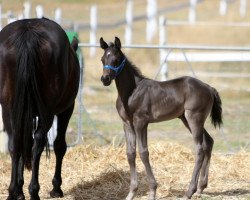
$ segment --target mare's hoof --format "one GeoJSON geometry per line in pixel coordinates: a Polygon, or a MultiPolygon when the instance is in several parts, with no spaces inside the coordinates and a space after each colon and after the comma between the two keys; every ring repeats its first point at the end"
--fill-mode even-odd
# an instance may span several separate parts
{"type": "Polygon", "coordinates": [[[25,200],[25,197],[23,193],[21,194],[19,194],[17,198],[17,200],[25,200]]]}
{"type": "Polygon", "coordinates": [[[15,198],[13,196],[9,195],[6,200],[15,200],[15,198]]]}
{"type": "Polygon", "coordinates": [[[50,192],[50,196],[53,198],[59,198],[63,197],[63,191],[60,189],[56,190],[54,189],[50,192]]]}
{"type": "Polygon", "coordinates": [[[37,194],[37,196],[31,196],[30,200],[40,200],[40,198],[37,194]]]}
{"type": "Polygon", "coordinates": [[[7,200],[25,200],[25,197],[23,193],[20,194],[16,197],[15,197],[11,195],[8,196],[7,200]]]}

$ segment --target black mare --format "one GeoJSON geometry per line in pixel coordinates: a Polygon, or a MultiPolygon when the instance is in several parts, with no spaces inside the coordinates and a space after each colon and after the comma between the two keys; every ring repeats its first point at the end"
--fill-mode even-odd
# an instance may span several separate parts
{"type": "Polygon", "coordinates": [[[9,193],[8,200],[24,199],[23,187],[24,181],[23,174],[24,166],[32,170],[32,176],[29,188],[29,192],[32,200],[36,200],[40,199],[38,194],[40,186],[38,180],[40,157],[47,142],[47,133],[52,124],[54,115],[58,116],[58,133],[54,143],[54,149],[56,157],[56,164],[55,173],[52,182],[53,188],[50,193],[51,197],[62,197],[63,193],[61,189],[62,180],[61,175],[62,160],[66,151],[65,135],[69,120],[73,112],[74,104],[78,89],[79,77],[79,63],[75,52],[79,44],[76,39],[70,44],[64,30],[57,24],[50,20],[44,18],[42,19],[27,19],[14,22],[4,27],[0,33],[0,101],[2,108],[2,115],[4,127],[7,132],[9,139],[8,145],[12,163],[11,181],[9,187],[9,193]],[[38,121],[34,120],[38,117],[38,121]]]}
{"type": "Polygon", "coordinates": [[[222,115],[221,100],[217,91],[213,88],[197,79],[190,77],[182,77],[164,82],[160,82],[146,78],[140,72],[128,59],[121,50],[121,44],[119,38],[115,37],[115,42],[109,45],[100,37],[100,45],[104,52],[101,60],[103,64],[103,73],[101,80],[105,86],[109,86],[114,78],[118,94],[116,105],[117,110],[123,122],[126,139],[128,161],[130,168],[131,180],[129,193],[126,199],[131,200],[135,197],[138,186],[135,161],[136,153],[136,140],[139,148],[139,154],[145,167],[149,183],[149,200],[155,200],[157,184],[149,162],[149,155],[147,141],[147,128],[149,123],[159,122],[176,118],[180,118],[184,124],[192,134],[196,149],[196,158],[192,178],[187,192],[185,197],[190,198],[198,190],[199,194],[207,187],[209,166],[213,144],[213,140],[204,127],[205,120],[210,113],[212,122],[215,127],[222,125],[222,115]]]}

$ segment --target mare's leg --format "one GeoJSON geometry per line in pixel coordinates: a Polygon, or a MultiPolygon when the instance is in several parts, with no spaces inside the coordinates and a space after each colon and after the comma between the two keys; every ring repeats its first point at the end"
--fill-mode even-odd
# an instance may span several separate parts
{"type": "Polygon", "coordinates": [[[140,157],[145,167],[148,180],[149,183],[149,187],[150,191],[148,197],[149,200],[154,200],[155,198],[157,186],[157,183],[152,171],[152,169],[149,160],[149,155],[147,139],[147,130],[148,124],[142,119],[137,119],[134,125],[136,133],[139,150],[140,157]]]}
{"type": "Polygon", "coordinates": [[[31,200],[38,200],[40,199],[38,194],[40,187],[38,179],[39,173],[39,168],[40,158],[45,146],[47,137],[47,133],[49,130],[53,122],[53,116],[51,116],[47,118],[48,125],[47,123],[45,126],[44,122],[39,119],[38,122],[38,126],[36,131],[34,134],[34,142],[32,150],[33,151],[32,154],[33,159],[32,160],[32,176],[31,181],[29,187],[29,191],[31,198],[31,200]]]}
{"type": "Polygon", "coordinates": [[[126,200],[131,200],[135,197],[138,187],[138,182],[136,170],[136,165],[135,161],[136,157],[136,136],[134,131],[129,122],[124,122],[124,126],[123,124],[126,140],[126,147],[127,157],[130,169],[130,189],[129,193],[126,198],[126,200]]]}
{"type": "Polygon", "coordinates": [[[20,161],[19,161],[21,156],[19,152],[18,154],[20,148],[18,140],[15,136],[11,126],[11,121],[10,109],[5,108],[7,107],[2,106],[2,116],[5,129],[8,135],[8,147],[11,158],[12,164],[11,180],[10,183],[8,190],[9,192],[8,200],[19,199],[21,200],[25,198],[23,193],[22,190],[22,185],[19,185],[18,181],[19,168],[18,166],[20,161]]]}
{"type": "Polygon", "coordinates": [[[195,112],[187,110],[185,112],[185,117],[187,121],[189,126],[194,140],[195,146],[196,155],[195,164],[193,172],[191,181],[189,187],[188,191],[186,192],[186,196],[189,198],[191,198],[193,194],[197,191],[197,188],[199,177],[200,172],[202,164],[204,159],[205,153],[203,149],[202,142],[203,144],[203,137],[204,131],[203,127],[204,123],[204,114],[195,112]]]}
{"type": "Polygon", "coordinates": [[[24,169],[24,164],[23,159],[24,158],[20,157],[18,169],[18,191],[19,195],[18,196],[18,200],[20,200],[25,199],[23,191],[24,179],[23,175],[24,169]]]}
{"type": "Polygon", "coordinates": [[[203,141],[202,145],[205,155],[201,170],[199,183],[198,188],[198,194],[201,194],[203,190],[207,187],[208,182],[208,178],[209,168],[211,156],[213,145],[214,142],[212,138],[204,128],[203,141]]]}
{"type": "Polygon", "coordinates": [[[61,175],[62,161],[67,149],[66,141],[65,140],[65,136],[68,124],[74,108],[74,104],[67,109],[67,110],[62,113],[58,115],[57,126],[57,136],[54,142],[54,150],[56,157],[56,164],[54,176],[52,181],[53,187],[52,191],[50,192],[50,196],[54,198],[59,197],[63,197],[63,192],[60,187],[61,187],[62,181],[61,175]]]}

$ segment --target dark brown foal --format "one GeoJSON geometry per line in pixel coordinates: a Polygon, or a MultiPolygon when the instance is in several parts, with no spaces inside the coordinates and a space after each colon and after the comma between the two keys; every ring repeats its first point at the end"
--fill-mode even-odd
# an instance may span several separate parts
{"type": "Polygon", "coordinates": [[[149,183],[149,187],[150,191],[148,199],[153,200],[155,199],[157,184],[150,165],[147,141],[147,128],[149,123],[159,122],[176,118],[180,118],[192,134],[194,140],[196,151],[196,157],[194,169],[192,177],[186,196],[188,199],[198,190],[199,194],[207,187],[209,166],[213,144],[213,140],[204,128],[204,124],[209,114],[215,127],[222,125],[222,115],[221,100],[217,91],[213,88],[197,79],[190,77],[183,77],[163,82],[160,82],[146,78],[140,72],[127,58],[122,52],[120,40],[116,37],[115,42],[108,45],[101,37],[100,45],[104,52],[102,59],[103,67],[103,73],[101,80],[105,86],[110,85],[113,79],[115,79],[118,95],[116,106],[118,113],[123,121],[127,147],[127,156],[130,168],[131,178],[130,191],[126,199],[132,200],[135,196],[138,186],[135,161],[136,155],[136,140],[138,144],[140,157],[145,167],[149,183]]]}

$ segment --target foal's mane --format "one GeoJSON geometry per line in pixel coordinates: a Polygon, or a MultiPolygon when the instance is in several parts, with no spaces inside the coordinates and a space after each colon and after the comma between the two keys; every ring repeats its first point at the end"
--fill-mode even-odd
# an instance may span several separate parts
{"type": "MultiPolygon", "coordinates": [[[[131,70],[134,75],[142,79],[143,79],[147,78],[142,74],[141,70],[132,63],[122,51],[121,52],[124,58],[126,58],[127,63],[126,67],[127,67],[131,70]]],[[[111,47],[115,47],[115,45],[112,41],[109,45],[111,47]]]]}
{"type": "Polygon", "coordinates": [[[134,75],[140,78],[145,79],[146,77],[142,74],[141,70],[137,67],[124,55],[125,59],[126,57],[127,62],[127,66],[125,67],[129,67],[131,71],[132,71],[134,75]]]}

